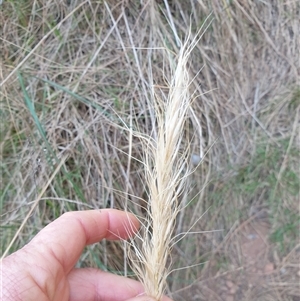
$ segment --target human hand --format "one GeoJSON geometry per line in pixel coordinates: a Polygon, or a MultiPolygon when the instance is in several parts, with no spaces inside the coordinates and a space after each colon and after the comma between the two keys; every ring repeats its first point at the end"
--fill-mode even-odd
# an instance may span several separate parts
{"type": "MultiPolygon", "coordinates": [[[[90,301],[94,300],[117,301],[125,300],[136,301],[148,301],[153,300],[143,294],[144,290],[141,284],[134,280],[102,271],[98,269],[86,268],[78,269],[74,267],[86,245],[95,243],[105,238],[110,240],[125,239],[133,235],[139,226],[138,220],[131,214],[112,209],[105,209],[101,210],[81,211],[66,213],[39,232],[26,246],[1,261],[0,271],[2,278],[2,301],[90,301]]],[[[163,301],[172,301],[166,297],[163,301]]]]}

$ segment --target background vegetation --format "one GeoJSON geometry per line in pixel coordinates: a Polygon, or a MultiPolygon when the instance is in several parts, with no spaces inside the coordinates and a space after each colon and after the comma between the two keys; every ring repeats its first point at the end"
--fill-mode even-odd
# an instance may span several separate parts
{"type": "MultiPolygon", "coordinates": [[[[189,72],[193,82],[189,88],[194,97],[186,127],[186,141],[190,144],[191,167],[197,168],[189,179],[190,188],[182,197],[182,210],[177,222],[175,235],[189,231],[188,235],[174,247],[172,255],[174,269],[169,278],[168,294],[176,300],[300,300],[299,187],[299,151],[300,89],[299,85],[300,5],[298,1],[187,0],[183,1],[75,1],[6,0],[1,3],[0,28],[1,172],[1,247],[4,251],[61,159],[67,154],[67,159],[39,202],[10,251],[15,251],[27,242],[43,227],[66,211],[112,207],[130,210],[142,216],[147,199],[143,166],[139,161],[143,159],[142,143],[132,134],[132,129],[151,136],[154,124],[149,73],[151,68],[156,91],[164,100],[172,72],[170,62],[175,61],[180,41],[193,38],[203,24],[206,30],[191,56],[189,72]]],[[[78,265],[97,267],[117,273],[132,275],[124,259],[123,243],[102,242],[86,249],[78,265]]]]}

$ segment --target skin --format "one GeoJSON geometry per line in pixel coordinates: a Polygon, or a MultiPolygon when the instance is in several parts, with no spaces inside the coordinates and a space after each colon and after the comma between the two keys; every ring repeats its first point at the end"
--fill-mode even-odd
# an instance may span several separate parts
{"type": "MultiPolygon", "coordinates": [[[[139,227],[139,221],[131,214],[112,209],[72,212],[66,213],[40,231],[26,246],[2,260],[0,270],[2,291],[1,300],[6,301],[84,301],[126,301],[149,301],[154,299],[144,295],[143,286],[137,281],[105,272],[98,269],[86,268],[80,269],[74,268],[85,246],[98,242],[103,239],[114,240],[125,239],[133,235],[139,227]]],[[[163,301],[172,301],[165,296],[163,301]]]]}

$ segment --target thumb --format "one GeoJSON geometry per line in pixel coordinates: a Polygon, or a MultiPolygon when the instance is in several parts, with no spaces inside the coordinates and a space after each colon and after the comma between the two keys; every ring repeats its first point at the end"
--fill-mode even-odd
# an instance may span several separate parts
{"type": "MultiPolygon", "coordinates": [[[[150,297],[146,295],[142,295],[140,296],[136,296],[138,297],[131,298],[125,301],[159,301],[157,300],[152,297],[150,297]]],[[[172,301],[171,299],[165,296],[162,296],[164,297],[160,300],[163,301],[172,301]]]]}
{"type": "Polygon", "coordinates": [[[155,299],[146,295],[142,295],[144,296],[140,296],[132,298],[131,298],[125,301],[156,301],[155,299]]]}

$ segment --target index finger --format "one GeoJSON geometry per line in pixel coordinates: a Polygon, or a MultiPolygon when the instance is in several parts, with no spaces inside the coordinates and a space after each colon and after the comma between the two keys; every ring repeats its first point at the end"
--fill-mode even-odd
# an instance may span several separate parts
{"type": "Polygon", "coordinates": [[[132,214],[113,209],[105,209],[101,210],[93,210],[72,212],[66,213],[40,231],[37,235],[25,248],[32,248],[42,254],[45,258],[50,257],[48,262],[53,259],[62,266],[66,274],[73,268],[80,256],[85,246],[89,244],[95,243],[105,238],[110,240],[125,239],[133,235],[139,227],[139,223],[136,217],[132,214]]]}

